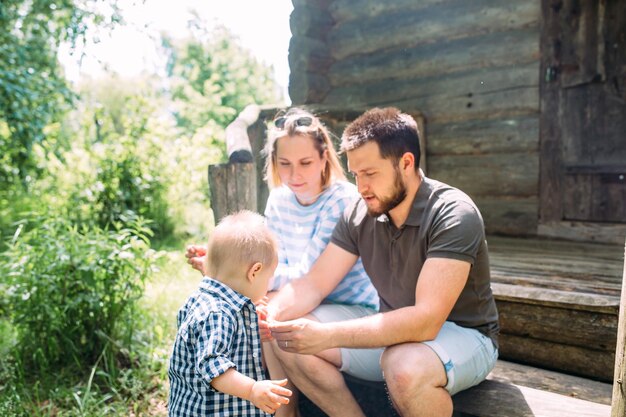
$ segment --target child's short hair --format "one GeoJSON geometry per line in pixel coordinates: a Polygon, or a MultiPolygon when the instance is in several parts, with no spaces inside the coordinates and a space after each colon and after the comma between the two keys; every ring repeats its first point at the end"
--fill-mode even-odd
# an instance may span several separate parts
{"type": "Polygon", "coordinates": [[[259,262],[265,265],[271,265],[276,257],[277,243],[272,233],[266,225],[264,217],[247,209],[225,217],[221,220],[214,230],[209,242],[209,246],[207,254],[208,260],[208,274],[215,277],[219,271],[248,270],[254,263],[259,262]]]}

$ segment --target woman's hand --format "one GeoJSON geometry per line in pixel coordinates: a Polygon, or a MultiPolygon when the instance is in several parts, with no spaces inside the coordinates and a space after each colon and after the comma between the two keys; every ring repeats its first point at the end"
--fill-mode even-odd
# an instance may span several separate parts
{"type": "Polygon", "coordinates": [[[207,258],[206,260],[207,247],[203,245],[189,245],[186,249],[185,256],[187,259],[187,263],[191,265],[195,269],[199,271],[204,275],[207,275],[207,258]]]}

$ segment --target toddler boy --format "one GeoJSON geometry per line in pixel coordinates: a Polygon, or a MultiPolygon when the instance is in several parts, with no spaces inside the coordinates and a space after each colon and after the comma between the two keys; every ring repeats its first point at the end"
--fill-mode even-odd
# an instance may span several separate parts
{"type": "Polygon", "coordinates": [[[266,416],[273,413],[283,404],[288,404],[291,391],[284,387],[287,383],[286,379],[278,381],[264,380],[260,337],[255,303],[259,302],[266,294],[269,282],[277,265],[276,242],[269,229],[265,226],[263,217],[249,211],[243,211],[224,218],[215,229],[209,242],[203,279],[198,290],[191,296],[180,310],[177,319],[178,330],[169,369],[170,387],[169,416],[266,416]]]}

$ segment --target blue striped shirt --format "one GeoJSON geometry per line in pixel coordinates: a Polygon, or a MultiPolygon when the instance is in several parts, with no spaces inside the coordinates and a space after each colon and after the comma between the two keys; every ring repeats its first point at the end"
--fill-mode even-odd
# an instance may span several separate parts
{"type": "Polygon", "coordinates": [[[194,292],[179,312],[177,318],[178,330],[168,371],[170,382],[169,417],[214,416],[270,416],[246,400],[217,391],[210,385],[211,381],[231,368],[255,380],[265,380],[261,359],[261,345],[255,306],[250,299],[233,290],[219,281],[204,276],[198,291],[194,292]]]}
{"type": "MultiPolygon", "coordinates": [[[[360,197],[354,184],[344,181],[336,181],[323,192],[314,203],[308,206],[301,205],[297,200],[294,193],[285,185],[272,190],[268,199],[265,212],[268,226],[275,234],[279,242],[279,261],[270,290],[278,290],[291,280],[302,276],[307,273],[328,244],[335,226],[347,205],[360,197]]],[[[379,301],[377,293],[365,271],[360,258],[357,262],[326,300],[334,303],[366,306],[378,310],[379,301]]]]}

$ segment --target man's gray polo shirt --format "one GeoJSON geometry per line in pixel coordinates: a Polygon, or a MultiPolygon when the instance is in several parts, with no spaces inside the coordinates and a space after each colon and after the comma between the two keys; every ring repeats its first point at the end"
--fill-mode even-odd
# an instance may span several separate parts
{"type": "Polygon", "coordinates": [[[479,211],[470,198],[460,190],[435,180],[423,177],[406,222],[400,228],[396,228],[386,215],[372,217],[367,214],[367,207],[362,198],[357,201],[344,212],[333,233],[331,242],[352,253],[361,256],[364,267],[379,294],[381,312],[414,305],[416,283],[422,267],[427,258],[449,258],[468,262],[472,265],[467,283],[447,319],[463,327],[475,328],[492,339],[497,347],[498,315],[490,284],[489,261],[483,221],[479,211]]]}

